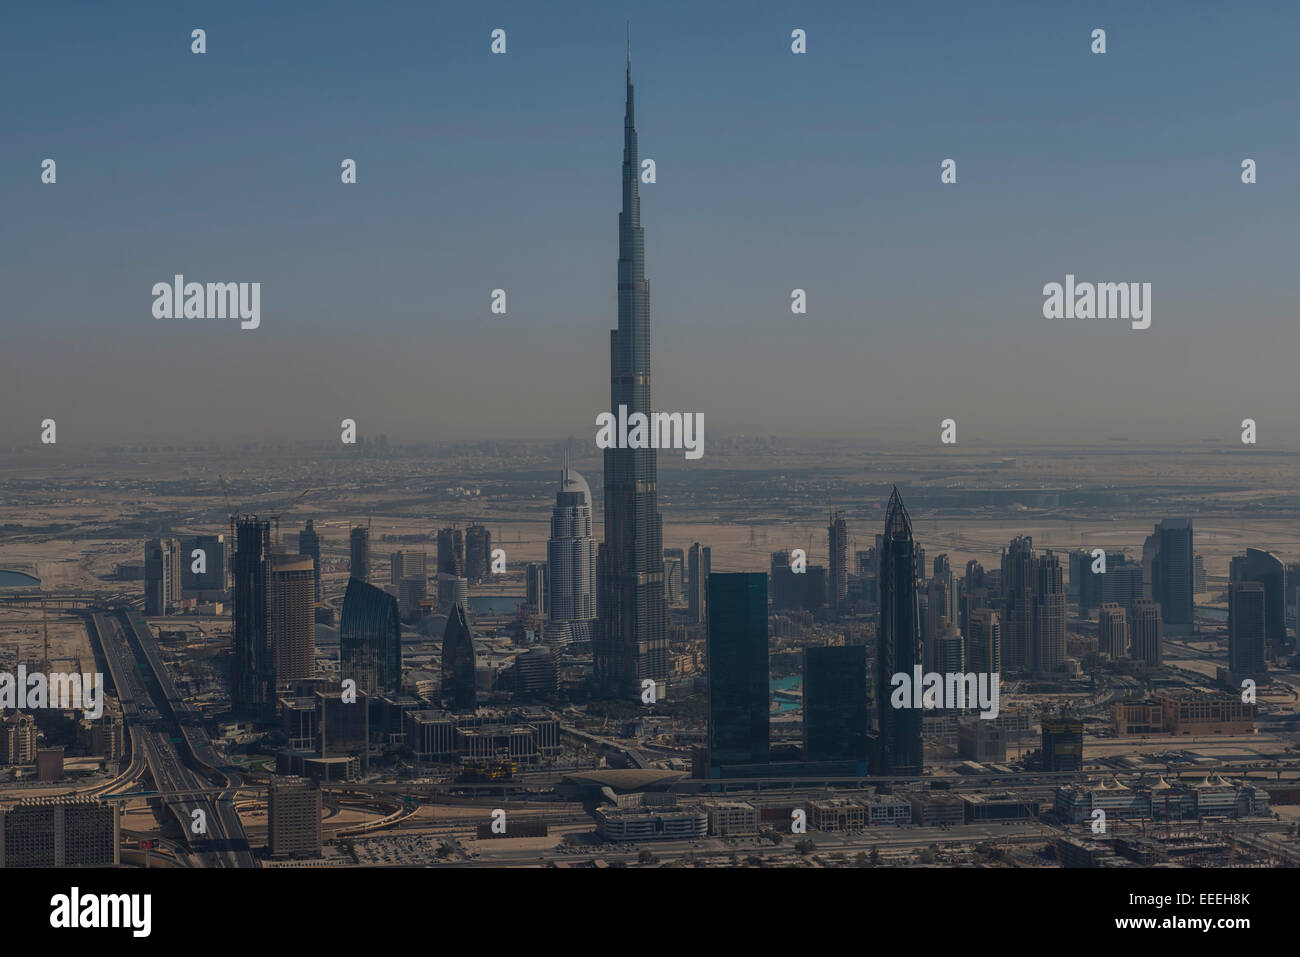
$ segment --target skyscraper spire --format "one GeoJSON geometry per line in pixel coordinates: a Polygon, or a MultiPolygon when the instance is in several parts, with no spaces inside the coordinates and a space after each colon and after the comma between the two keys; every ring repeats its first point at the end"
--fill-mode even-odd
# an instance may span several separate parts
{"type": "MultiPolygon", "coordinates": [[[[598,556],[598,626],[593,637],[593,660],[596,683],[603,694],[618,696],[639,694],[641,680],[666,678],[668,669],[662,543],[662,520],[657,508],[657,451],[651,448],[608,448],[604,450],[605,535],[598,556]]],[[[641,225],[639,193],[639,160],[630,67],[630,28],[629,24],[627,89],[622,176],[622,210],[619,216],[619,254],[617,266],[617,328],[610,333],[611,414],[651,416],[649,289],[644,263],[644,231],[641,225]]]]}
{"type": "Polygon", "coordinates": [[[630,60],[630,19],[627,23],[627,81],[630,86],[631,83],[630,60]]]}

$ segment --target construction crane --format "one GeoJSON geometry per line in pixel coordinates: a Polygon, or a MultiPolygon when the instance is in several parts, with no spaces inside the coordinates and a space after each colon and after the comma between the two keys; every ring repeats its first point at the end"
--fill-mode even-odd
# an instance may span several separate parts
{"type": "Polygon", "coordinates": [[[313,490],[309,488],[303,491],[280,509],[278,512],[269,516],[275,522],[274,546],[275,550],[279,553],[281,543],[280,536],[280,521],[281,515],[286,513],[303,498],[313,490]]]}

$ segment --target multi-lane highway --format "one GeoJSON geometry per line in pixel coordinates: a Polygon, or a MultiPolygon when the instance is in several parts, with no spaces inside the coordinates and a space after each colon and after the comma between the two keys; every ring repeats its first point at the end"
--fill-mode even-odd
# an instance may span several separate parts
{"type": "Polygon", "coordinates": [[[131,735],[134,768],[143,762],[165,807],[174,816],[199,866],[256,867],[232,799],[241,782],[219,770],[217,757],[196,718],[176,690],[164,666],[148,625],[134,608],[116,608],[110,611],[95,610],[91,616],[91,634],[106,662],[121,703],[125,723],[131,735]],[[215,799],[207,792],[214,786],[221,789],[215,799]]]}

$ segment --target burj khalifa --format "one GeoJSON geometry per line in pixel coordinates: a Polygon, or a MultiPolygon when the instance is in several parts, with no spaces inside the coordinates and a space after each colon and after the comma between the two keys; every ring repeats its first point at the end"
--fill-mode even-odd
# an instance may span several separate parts
{"type": "MultiPolygon", "coordinates": [[[[668,671],[661,518],[657,508],[657,451],[652,448],[608,448],[604,450],[604,540],[598,551],[598,624],[593,635],[593,666],[599,693],[622,698],[640,694],[643,679],[664,680],[668,671]]],[[[619,219],[618,298],[617,329],[611,331],[611,412],[618,416],[625,405],[629,417],[635,412],[651,415],[651,384],[648,283],[644,266],[644,233],[640,219],[639,164],[629,43],[622,176],[622,209],[619,219]]]]}

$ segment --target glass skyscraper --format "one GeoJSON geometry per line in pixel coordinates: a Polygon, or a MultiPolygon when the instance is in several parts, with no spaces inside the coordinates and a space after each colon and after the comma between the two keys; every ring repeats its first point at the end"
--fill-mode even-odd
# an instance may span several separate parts
{"type": "Polygon", "coordinates": [[[381,589],[355,578],[350,577],[343,601],[340,626],[341,677],[355,679],[358,689],[370,695],[401,693],[401,659],[400,619],[397,599],[381,589]]]}
{"type": "Polygon", "coordinates": [[[711,776],[727,776],[714,770],[729,765],[765,764],[769,759],[769,703],[767,601],[767,577],[765,573],[713,573],[708,580],[707,682],[708,686],[708,764],[711,776]]]}
{"type": "Polygon", "coordinates": [[[561,643],[588,637],[591,620],[596,619],[596,548],[593,536],[591,493],[587,482],[577,471],[570,468],[566,452],[552,518],[547,548],[548,614],[548,639],[561,643]]]}
{"type": "Polygon", "coordinates": [[[912,682],[914,666],[921,664],[917,580],[918,556],[909,517],[895,486],[888,504],[885,530],[880,549],[880,616],[876,667],[878,724],[879,773],[889,775],[921,775],[923,765],[922,736],[922,711],[917,708],[896,708],[892,707],[893,675],[902,673],[912,682]]]}
{"type": "MultiPolygon", "coordinates": [[[[598,625],[593,636],[594,675],[599,693],[626,698],[639,694],[641,679],[665,679],[668,669],[662,545],[662,520],[657,508],[657,451],[652,448],[611,448],[604,450],[604,540],[598,551],[598,625]]],[[[649,319],[649,284],[645,278],[643,229],[641,225],[638,185],[639,164],[629,52],[627,75],[618,266],[618,326],[611,333],[611,413],[621,419],[639,412],[648,418],[652,412],[649,319]]]]}
{"type": "Polygon", "coordinates": [[[804,758],[807,762],[830,761],[855,761],[864,774],[867,754],[867,670],[865,645],[814,647],[804,649],[803,686],[804,758]]]}
{"type": "Polygon", "coordinates": [[[441,675],[441,693],[448,708],[456,712],[474,712],[476,708],[476,695],[475,672],[476,660],[472,636],[463,603],[456,602],[449,610],[442,646],[441,675]]]}
{"type": "Polygon", "coordinates": [[[231,686],[232,709],[237,716],[263,717],[273,705],[274,677],[274,656],[271,644],[269,577],[271,548],[270,523],[248,516],[239,519],[234,530],[235,545],[232,588],[233,604],[234,658],[232,665],[231,686]]]}

